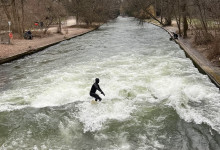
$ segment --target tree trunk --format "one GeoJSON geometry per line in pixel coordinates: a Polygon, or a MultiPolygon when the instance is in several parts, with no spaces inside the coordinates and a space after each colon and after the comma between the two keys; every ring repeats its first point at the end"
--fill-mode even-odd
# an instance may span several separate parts
{"type": "Polygon", "coordinates": [[[206,33],[208,33],[207,26],[203,15],[201,6],[199,0],[196,0],[195,2],[199,10],[199,12],[201,19],[200,20],[204,29],[206,33]]]}
{"type": "Polygon", "coordinates": [[[183,38],[186,38],[187,36],[188,24],[186,14],[187,14],[186,7],[186,1],[184,0],[184,3],[182,7],[183,21],[183,38]]]}
{"type": "Polygon", "coordinates": [[[188,25],[187,18],[185,15],[183,18],[183,35],[184,33],[183,38],[187,38],[188,34],[187,36],[188,25]]]}
{"type": "Polygon", "coordinates": [[[7,17],[8,21],[12,21],[11,15],[10,14],[7,8],[7,6],[6,6],[4,1],[2,0],[1,1],[3,9],[3,10],[5,13],[7,17]]]}
{"type": "Polygon", "coordinates": [[[177,10],[175,12],[175,16],[178,28],[180,37],[182,35],[181,28],[181,20],[180,7],[180,0],[177,0],[177,8],[176,6],[177,10]]]}
{"type": "Polygon", "coordinates": [[[79,3],[80,3],[79,0],[76,0],[76,6],[77,4],[76,9],[76,25],[79,25],[79,6],[80,8],[79,3]]]}
{"type": "MultiPolygon", "coordinates": [[[[57,33],[62,33],[61,22],[61,16],[58,16],[58,28],[57,33]]],[[[58,0],[59,5],[61,5],[61,4],[60,0],[58,0]]]]}
{"type": "Polygon", "coordinates": [[[172,20],[170,15],[166,18],[166,22],[165,25],[170,26],[172,25],[172,20]]]}
{"type": "Polygon", "coordinates": [[[58,28],[57,33],[61,33],[62,32],[61,29],[62,31],[61,26],[61,18],[59,16],[58,20],[59,24],[58,22],[58,28]]]}
{"type": "Polygon", "coordinates": [[[161,2],[161,8],[160,12],[161,10],[160,16],[161,16],[160,20],[162,20],[159,22],[163,23],[163,0],[161,0],[160,4],[161,2]]]}
{"type": "Polygon", "coordinates": [[[17,11],[16,6],[15,0],[12,0],[12,4],[11,2],[12,6],[12,12],[13,18],[12,22],[13,26],[12,26],[14,31],[13,32],[21,34],[21,32],[19,20],[19,16],[17,11]]]}
{"type": "Polygon", "coordinates": [[[76,12],[76,25],[79,25],[79,14],[80,13],[76,12]]]}
{"type": "Polygon", "coordinates": [[[22,25],[22,33],[26,32],[25,31],[24,24],[24,0],[21,0],[22,14],[21,27],[22,25]]]}
{"type": "Polygon", "coordinates": [[[166,25],[171,26],[172,24],[172,9],[173,11],[172,1],[169,0],[166,4],[167,12],[166,21],[166,25]]]}

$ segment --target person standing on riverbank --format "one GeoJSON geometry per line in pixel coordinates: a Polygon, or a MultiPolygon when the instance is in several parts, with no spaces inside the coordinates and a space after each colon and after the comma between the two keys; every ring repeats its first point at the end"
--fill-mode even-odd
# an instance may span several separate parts
{"type": "Polygon", "coordinates": [[[102,99],[102,97],[101,99],[97,93],[96,95],[96,90],[100,91],[102,95],[103,94],[105,96],[104,92],[102,91],[99,85],[99,78],[97,78],[96,77],[95,82],[92,86],[90,92],[90,96],[91,96],[95,98],[95,101],[99,100],[100,102],[102,99]]]}

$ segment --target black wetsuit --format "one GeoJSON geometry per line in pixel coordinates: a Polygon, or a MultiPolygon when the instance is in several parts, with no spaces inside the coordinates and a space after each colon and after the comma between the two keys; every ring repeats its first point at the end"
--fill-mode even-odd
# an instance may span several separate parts
{"type": "Polygon", "coordinates": [[[99,84],[98,83],[94,83],[91,88],[90,92],[90,96],[94,97],[96,102],[97,100],[101,101],[102,99],[98,96],[100,95],[96,94],[96,90],[100,91],[102,94],[103,92],[99,86],[99,84]]]}

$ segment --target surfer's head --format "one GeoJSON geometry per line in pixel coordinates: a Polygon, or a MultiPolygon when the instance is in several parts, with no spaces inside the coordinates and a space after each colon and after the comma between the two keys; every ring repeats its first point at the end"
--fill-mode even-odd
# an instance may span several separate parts
{"type": "Polygon", "coordinates": [[[96,78],[95,81],[95,83],[99,83],[99,78],[96,78]]]}

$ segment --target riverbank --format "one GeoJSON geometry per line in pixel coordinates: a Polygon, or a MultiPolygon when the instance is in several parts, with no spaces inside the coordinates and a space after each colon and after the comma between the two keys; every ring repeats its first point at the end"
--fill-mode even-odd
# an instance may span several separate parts
{"type": "Polygon", "coordinates": [[[36,149],[117,149],[142,149],[169,150],[185,148],[191,150],[220,150],[220,100],[220,92],[210,81],[207,76],[201,75],[189,59],[185,58],[183,51],[174,43],[169,41],[169,35],[159,28],[151,25],[145,28],[138,26],[136,21],[132,18],[119,16],[116,20],[104,25],[96,32],[71,40],[63,42],[29,58],[5,64],[0,66],[0,149],[25,149],[29,150],[36,149]],[[91,105],[91,98],[88,93],[95,77],[100,77],[100,85],[106,95],[98,105],[91,105]]]}
{"type": "Polygon", "coordinates": [[[51,27],[49,30],[50,34],[47,35],[43,37],[35,37],[31,40],[19,39],[12,39],[10,45],[4,44],[0,44],[0,64],[6,63],[12,61],[30,54],[35,53],[44,49],[48,47],[56,44],[65,40],[68,40],[75,37],[85,34],[94,30],[96,29],[94,28],[72,28],[71,26],[75,24],[75,22],[70,20],[68,20],[67,23],[68,23],[66,27],[61,31],[63,31],[62,34],[60,34],[56,33],[56,27],[51,27]]]}
{"type": "MultiPolygon", "coordinates": [[[[220,61],[215,63],[212,62],[208,59],[204,53],[203,54],[200,46],[200,48],[195,46],[193,43],[193,37],[191,36],[187,37],[189,38],[184,39],[181,37],[180,37],[174,41],[184,50],[184,51],[187,57],[188,57],[193,61],[194,65],[198,68],[201,73],[206,74],[207,74],[213,83],[219,88],[220,88],[220,66],[215,64],[220,64],[220,61]]],[[[173,36],[172,32],[175,32],[175,34],[178,30],[177,26],[175,26],[175,22],[172,23],[172,26],[169,26],[163,27],[160,25],[156,23],[152,22],[149,23],[151,23],[162,28],[163,29],[168,32],[171,37],[173,36]]]]}

